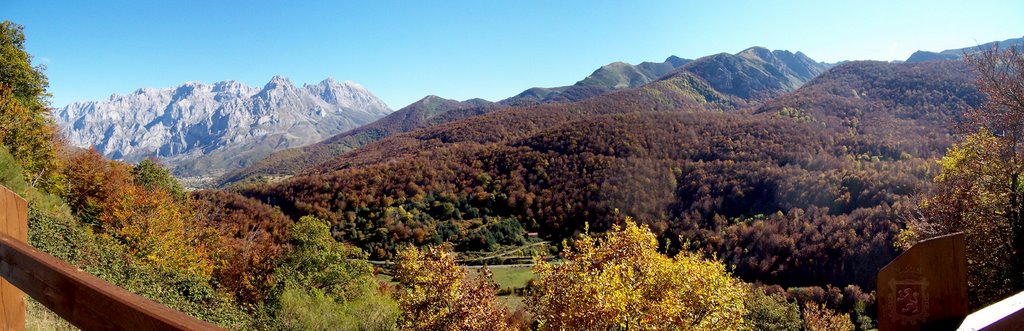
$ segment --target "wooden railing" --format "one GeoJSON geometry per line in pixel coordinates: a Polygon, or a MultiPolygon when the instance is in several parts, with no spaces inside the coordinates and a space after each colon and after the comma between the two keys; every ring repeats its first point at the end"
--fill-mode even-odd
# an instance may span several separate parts
{"type": "Polygon", "coordinates": [[[968,313],[967,266],[965,255],[965,237],[963,233],[955,233],[919,242],[880,270],[877,277],[878,329],[882,331],[899,330],[955,330],[968,313]]]}
{"type": "Polygon", "coordinates": [[[879,272],[877,280],[878,326],[879,331],[899,330],[904,331],[930,330],[995,331],[1024,330],[1024,292],[1018,294],[968,315],[968,285],[965,234],[954,233],[919,242],[896,258],[879,272]]]}
{"type": "Polygon", "coordinates": [[[218,326],[197,319],[130,292],[96,277],[61,260],[35,249],[27,244],[27,202],[5,187],[0,186],[0,257],[0,308],[0,330],[23,330],[25,326],[25,293],[75,326],[84,330],[218,330],[218,326]]]}

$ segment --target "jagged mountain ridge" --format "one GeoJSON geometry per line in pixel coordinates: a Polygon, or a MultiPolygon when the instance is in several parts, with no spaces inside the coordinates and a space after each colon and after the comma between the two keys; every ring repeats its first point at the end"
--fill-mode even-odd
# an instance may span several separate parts
{"type": "Polygon", "coordinates": [[[371,122],[390,113],[391,109],[365,88],[353,82],[338,82],[329,78],[317,84],[296,87],[287,78],[276,76],[262,88],[251,87],[235,81],[225,81],[212,84],[189,82],[173,88],[144,88],[127,95],[112,95],[108,100],[73,103],[57,110],[54,117],[71,144],[80,147],[95,146],[102,154],[113,159],[135,162],[148,157],[155,157],[168,164],[177,176],[211,176],[245,165],[266,155],[275,150],[306,145],[371,122]]]}
{"type": "Polygon", "coordinates": [[[749,100],[765,100],[795,90],[808,81],[827,70],[830,65],[814,61],[801,52],[793,53],[783,50],[771,50],[761,47],[752,47],[735,54],[723,53],[709,56],[687,63],[664,78],[671,78],[684,72],[694,74],[705,80],[717,91],[749,100]]]}

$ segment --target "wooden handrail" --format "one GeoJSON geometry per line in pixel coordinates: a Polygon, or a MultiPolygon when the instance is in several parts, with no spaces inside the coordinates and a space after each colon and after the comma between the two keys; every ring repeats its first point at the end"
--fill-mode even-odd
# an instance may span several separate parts
{"type": "MultiPolygon", "coordinates": [[[[63,261],[31,247],[22,240],[8,234],[0,233],[0,275],[5,280],[33,298],[72,324],[84,330],[221,330],[218,326],[195,318],[135,294],[105,281],[63,261]]],[[[11,225],[11,218],[1,214],[12,215],[12,209],[19,209],[18,213],[25,213],[25,209],[10,205],[12,192],[0,186],[0,221],[7,223],[0,227],[0,232],[7,228],[24,228],[28,226],[11,225]]],[[[18,329],[18,322],[6,320],[4,324],[7,329],[18,329]]],[[[2,303],[7,306],[9,290],[0,288],[4,290],[2,303]]],[[[4,313],[0,318],[18,317],[7,312],[8,307],[3,307],[4,313]]],[[[22,320],[20,324],[24,328],[24,301],[20,303],[22,320]]],[[[27,214],[21,214],[23,220],[27,221],[27,214]]],[[[15,298],[22,296],[19,292],[15,298]]]]}
{"type": "Polygon", "coordinates": [[[120,288],[54,257],[39,251],[7,235],[0,234],[0,275],[9,282],[72,324],[84,330],[208,330],[220,328],[212,324],[197,319],[120,288]]]}

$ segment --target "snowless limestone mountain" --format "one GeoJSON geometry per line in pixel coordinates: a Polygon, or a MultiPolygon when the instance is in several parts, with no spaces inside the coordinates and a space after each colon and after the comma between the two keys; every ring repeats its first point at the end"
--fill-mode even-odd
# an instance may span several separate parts
{"type": "Polygon", "coordinates": [[[226,81],[210,84],[191,82],[172,88],[155,89],[144,88],[127,95],[113,95],[106,101],[77,102],[56,110],[55,117],[63,132],[71,144],[81,147],[93,146],[104,155],[113,159],[134,162],[150,157],[156,157],[169,166],[176,175],[183,177],[213,177],[256,161],[276,150],[307,145],[374,121],[392,112],[388,106],[365,88],[353,82],[338,82],[330,78],[314,85],[295,86],[287,78],[276,76],[262,88],[251,87],[235,81],[226,81]]]}

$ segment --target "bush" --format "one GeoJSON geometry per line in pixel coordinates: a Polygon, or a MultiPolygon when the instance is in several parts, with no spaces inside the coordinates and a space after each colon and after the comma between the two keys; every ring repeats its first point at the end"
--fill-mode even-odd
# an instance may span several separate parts
{"type": "Polygon", "coordinates": [[[544,329],[559,330],[572,329],[595,330],[644,328],[649,329],[739,329],[747,324],[744,320],[747,310],[744,304],[745,291],[740,282],[729,274],[721,263],[704,259],[694,254],[682,253],[672,259],[658,252],[658,244],[654,234],[645,226],[639,227],[629,219],[625,227],[607,232],[603,241],[584,234],[565,250],[565,260],[560,264],[550,264],[539,260],[535,269],[537,275],[536,288],[529,298],[531,309],[544,329]]]}
{"type": "Polygon", "coordinates": [[[325,330],[330,329],[359,330],[393,330],[397,328],[398,306],[394,300],[379,290],[374,279],[371,266],[365,260],[366,255],[357,248],[337,241],[332,237],[327,222],[307,215],[288,227],[287,238],[293,249],[277,270],[276,277],[281,288],[274,313],[276,328],[287,330],[325,330]]]}
{"type": "Polygon", "coordinates": [[[393,330],[397,330],[396,322],[399,314],[397,303],[387,295],[376,292],[354,301],[345,303],[335,301],[332,297],[317,289],[303,289],[289,286],[282,293],[280,299],[280,310],[277,315],[277,327],[282,330],[393,330]]]}
{"type": "Polygon", "coordinates": [[[493,276],[488,269],[481,270],[482,277],[472,280],[468,278],[466,270],[456,265],[453,256],[439,247],[432,247],[423,251],[413,247],[408,247],[398,252],[398,262],[395,266],[396,279],[401,286],[398,297],[402,313],[400,324],[403,329],[414,330],[512,330],[507,319],[507,308],[495,300],[493,276]]]}
{"type": "Polygon", "coordinates": [[[806,330],[811,331],[854,331],[855,327],[848,314],[840,314],[828,308],[821,304],[809,303],[804,305],[803,318],[806,330]]]}
{"type": "Polygon", "coordinates": [[[748,312],[744,319],[750,322],[753,330],[760,331],[776,331],[789,330],[798,331],[802,330],[803,322],[801,318],[799,307],[797,303],[788,301],[785,296],[780,293],[766,294],[761,288],[751,288],[746,301],[748,312]]]}

